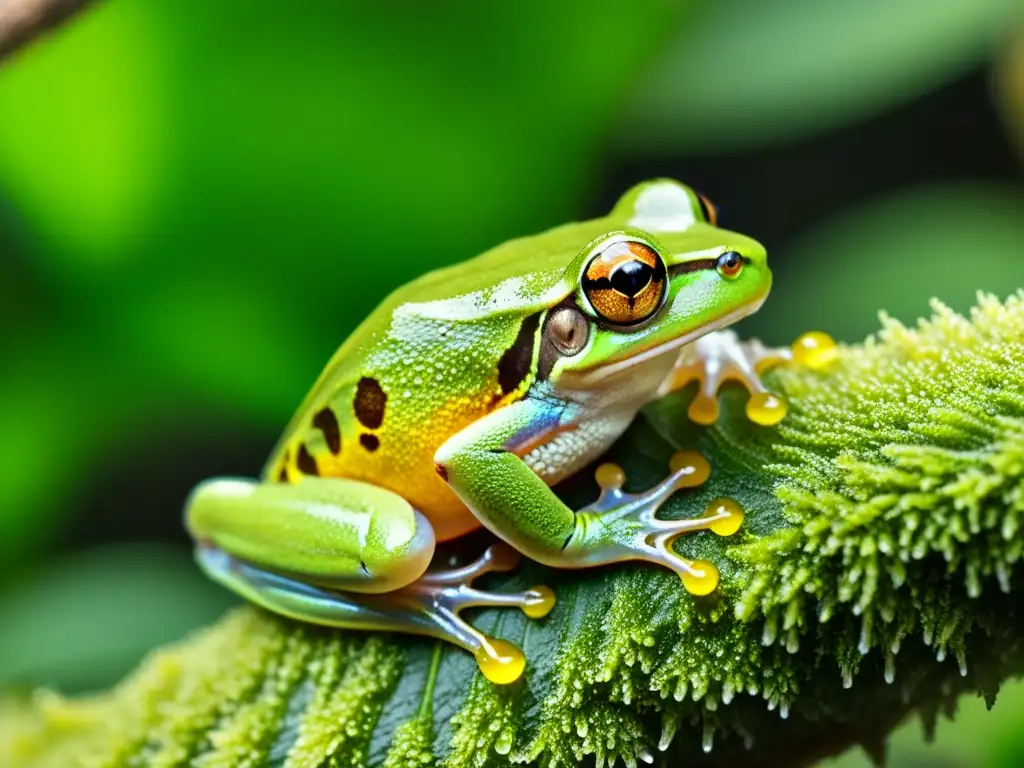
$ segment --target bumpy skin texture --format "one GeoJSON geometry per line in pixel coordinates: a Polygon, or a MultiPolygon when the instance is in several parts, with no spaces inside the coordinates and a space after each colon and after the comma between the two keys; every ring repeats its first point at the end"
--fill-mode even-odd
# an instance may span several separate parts
{"type": "Polygon", "coordinates": [[[543,586],[513,596],[475,590],[470,581],[484,571],[510,569],[516,552],[555,567],[578,568],[639,559],[673,569],[693,594],[709,594],[719,583],[714,564],[683,559],[671,546],[677,536],[701,529],[729,536],[743,518],[738,506],[719,505],[699,519],[667,522],[656,518],[657,509],[677,489],[702,483],[709,469],[701,457],[681,452],[665,480],[642,494],[622,494],[620,472],[608,467],[598,476],[605,491],[596,503],[575,511],[556,498],[549,486],[582,469],[606,450],[645,404],[695,379],[711,400],[724,380],[737,380],[753,392],[751,419],[775,424],[786,408],[763,389],[756,371],[790,356],[716,331],[759,308],[772,281],[760,243],[716,227],[706,202],[682,183],[660,180],[639,185],[627,193],[608,216],[506,243],[468,262],[426,275],[393,293],[337,352],[294,417],[267,465],[261,482],[217,480],[199,486],[188,505],[187,518],[203,569],[227,586],[276,612],[322,624],[416,632],[447,639],[473,652],[490,680],[512,682],[525,667],[520,650],[479,633],[456,615],[471,605],[515,606],[537,619],[552,608],[555,596],[543,586]],[[474,567],[423,576],[436,542],[464,534],[482,524],[514,549],[492,550],[474,567]]]}

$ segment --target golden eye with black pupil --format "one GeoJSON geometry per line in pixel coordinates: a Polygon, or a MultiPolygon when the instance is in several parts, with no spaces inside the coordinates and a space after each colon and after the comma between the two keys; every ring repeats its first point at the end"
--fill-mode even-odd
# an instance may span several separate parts
{"type": "Polygon", "coordinates": [[[700,193],[696,193],[704,220],[712,226],[717,226],[718,220],[718,213],[716,208],[706,196],[700,193]]]}
{"type": "Polygon", "coordinates": [[[611,244],[595,255],[588,264],[581,283],[583,291],[591,306],[601,319],[613,324],[624,326],[639,324],[654,315],[663,304],[667,289],[666,267],[659,253],[646,243],[634,240],[621,240],[611,244]]]}
{"type": "Polygon", "coordinates": [[[580,352],[585,346],[589,338],[589,324],[586,318],[579,310],[569,307],[561,307],[553,311],[549,316],[545,325],[545,332],[558,351],[565,356],[571,356],[580,352]]]}
{"type": "Polygon", "coordinates": [[[721,254],[718,258],[716,263],[716,267],[719,273],[723,278],[730,279],[734,279],[739,275],[742,270],[744,263],[743,257],[738,253],[734,251],[728,251],[721,254]]]}

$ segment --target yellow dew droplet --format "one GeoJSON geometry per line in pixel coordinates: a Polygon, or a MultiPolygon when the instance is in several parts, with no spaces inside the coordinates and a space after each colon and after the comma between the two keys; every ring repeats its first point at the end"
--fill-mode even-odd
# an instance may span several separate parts
{"type": "Polygon", "coordinates": [[[743,523],[744,515],[742,507],[733,500],[725,497],[721,497],[710,502],[702,516],[706,518],[717,517],[723,514],[727,515],[709,525],[710,530],[720,536],[728,536],[737,532],[743,523]]]}
{"type": "Polygon", "coordinates": [[[696,596],[704,596],[710,594],[717,588],[719,581],[719,573],[716,567],[711,562],[703,560],[696,560],[689,563],[694,573],[683,573],[681,577],[683,584],[687,591],[696,596]]]}
{"type": "Polygon", "coordinates": [[[526,659],[522,651],[512,643],[496,638],[487,637],[481,647],[476,650],[475,655],[479,667],[484,676],[490,681],[498,685],[506,685],[514,682],[519,679],[525,669],[526,659]]]}
{"type": "Polygon", "coordinates": [[[771,426],[779,423],[787,415],[788,407],[785,399],[767,392],[753,394],[747,403],[746,410],[748,418],[755,423],[764,426],[771,426]]]}
{"type": "Polygon", "coordinates": [[[710,475],[711,468],[707,460],[699,452],[686,450],[677,452],[670,458],[670,468],[674,472],[689,470],[680,487],[695,487],[704,484],[710,475]]]}
{"type": "Polygon", "coordinates": [[[609,489],[620,489],[624,484],[626,479],[624,470],[618,465],[613,463],[604,463],[599,466],[595,472],[595,478],[597,482],[602,488],[609,489]]]}
{"type": "Polygon", "coordinates": [[[719,414],[718,400],[699,393],[691,403],[688,409],[688,415],[692,422],[706,426],[713,424],[717,421],[719,414]]]}
{"type": "Polygon", "coordinates": [[[800,365],[805,365],[816,370],[823,369],[836,360],[838,356],[838,347],[833,338],[824,332],[816,331],[811,331],[800,336],[791,346],[794,362],[800,365]]]}
{"type": "Polygon", "coordinates": [[[526,597],[526,603],[522,609],[524,614],[531,619],[538,619],[546,617],[554,607],[556,602],[556,597],[554,591],[550,588],[539,584],[528,591],[526,597]]]}

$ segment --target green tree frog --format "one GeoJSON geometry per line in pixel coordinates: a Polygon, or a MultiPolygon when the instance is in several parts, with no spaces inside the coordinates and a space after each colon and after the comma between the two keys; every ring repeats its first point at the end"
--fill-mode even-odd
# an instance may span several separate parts
{"type": "Polygon", "coordinates": [[[520,554],[555,568],[585,568],[628,560],[646,561],[675,571],[695,596],[715,591],[719,574],[711,562],[687,560],[673,550],[674,538],[701,529],[728,536],[739,528],[743,513],[735,502],[721,498],[700,519],[664,520],[655,516],[660,505],[678,489],[702,484],[711,468],[695,451],[675,454],[667,479],[643,494],[626,493],[622,469],[606,463],[595,472],[602,491],[597,502],[576,511],[565,505],[549,487],[596,461],[647,403],[697,380],[689,417],[702,424],[716,421],[718,386],[733,379],[750,390],[747,413],[757,424],[772,425],[785,416],[786,404],[763,387],[757,372],[785,360],[823,360],[831,346],[826,336],[811,334],[790,349],[769,349],[722,329],[759,308],[772,285],[764,248],[753,239],[717,227],[713,206],[687,186],[667,179],[639,184],[624,195],[607,216],[511,241],[468,261],[426,275],[392,293],[337,351],[298,410],[258,480],[222,478],[200,483],[186,504],[186,524],[197,544],[197,560],[208,575],[255,603],[280,614],[321,625],[418,633],[446,640],[473,653],[485,677],[500,685],[518,679],[525,668],[525,656],[514,644],[478,632],[458,612],[469,606],[515,606],[534,619],[551,611],[556,596],[544,585],[516,594],[477,590],[471,583],[484,572],[514,568],[520,554]],[[482,525],[501,540],[470,566],[430,570],[435,543],[462,536],[482,525]]]}

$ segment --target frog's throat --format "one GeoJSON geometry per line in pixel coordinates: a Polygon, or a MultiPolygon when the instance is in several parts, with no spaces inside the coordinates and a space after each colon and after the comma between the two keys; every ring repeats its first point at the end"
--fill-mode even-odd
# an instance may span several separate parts
{"type": "Polygon", "coordinates": [[[767,298],[767,291],[759,300],[725,315],[689,333],[674,338],[646,349],[627,358],[573,374],[573,386],[592,386],[610,377],[655,358],[676,351],[709,333],[729,326],[758,310],[767,298]]]}

